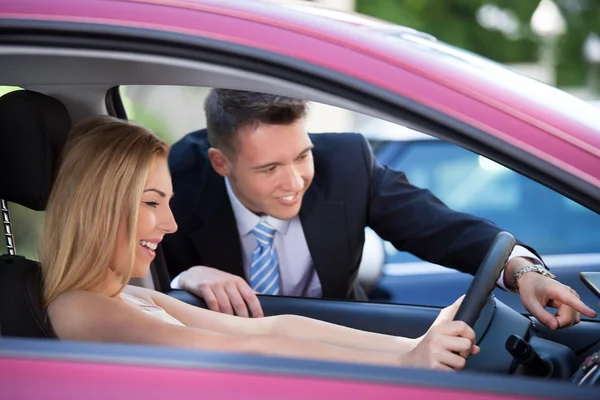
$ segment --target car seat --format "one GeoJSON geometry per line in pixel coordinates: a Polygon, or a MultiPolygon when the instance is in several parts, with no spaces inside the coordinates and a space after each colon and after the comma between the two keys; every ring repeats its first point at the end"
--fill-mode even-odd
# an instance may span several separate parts
{"type": "Polygon", "coordinates": [[[2,217],[7,243],[8,254],[0,256],[0,336],[44,337],[51,338],[56,337],[46,313],[41,306],[41,270],[38,263],[15,254],[16,244],[12,235],[7,202],[13,202],[33,210],[43,211],[46,206],[62,150],[71,127],[71,119],[65,106],[58,100],[43,94],[26,90],[19,90],[0,97],[0,199],[2,199],[2,217]]]}

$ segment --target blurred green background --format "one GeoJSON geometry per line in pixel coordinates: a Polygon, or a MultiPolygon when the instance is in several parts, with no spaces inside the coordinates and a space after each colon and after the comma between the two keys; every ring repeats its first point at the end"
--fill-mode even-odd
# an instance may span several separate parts
{"type": "MultiPolygon", "coordinates": [[[[355,8],[357,12],[369,15],[428,33],[447,43],[472,51],[483,56],[502,63],[536,63],[547,39],[536,33],[532,21],[533,14],[542,2],[538,0],[355,0],[355,8]]],[[[594,41],[593,34],[600,35],[600,0],[555,0],[554,4],[558,7],[564,22],[564,32],[556,37],[556,85],[561,86],[583,86],[588,84],[590,69],[595,68],[584,56],[584,45],[587,39],[594,41]]]]}

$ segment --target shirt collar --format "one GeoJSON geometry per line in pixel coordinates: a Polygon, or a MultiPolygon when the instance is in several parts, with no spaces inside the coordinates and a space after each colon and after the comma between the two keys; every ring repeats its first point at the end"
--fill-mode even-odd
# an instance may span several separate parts
{"type": "Polygon", "coordinates": [[[255,214],[246,208],[239,200],[234,193],[227,177],[225,181],[227,193],[230,199],[234,215],[237,223],[238,231],[241,237],[247,236],[262,219],[266,220],[277,231],[284,235],[287,233],[291,220],[280,220],[268,215],[262,217],[255,214]]]}

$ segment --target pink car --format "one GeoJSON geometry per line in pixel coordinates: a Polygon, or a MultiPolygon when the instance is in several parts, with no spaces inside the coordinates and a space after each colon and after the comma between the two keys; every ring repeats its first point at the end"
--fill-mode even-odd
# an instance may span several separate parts
{"type": "MultiPolygon", "coordinates": [[[[3,0],[0,4],[0,85],[18,87],[50,97],[64,106],[74,122],[94,113],[128,117],[119,86],[131,85],[221,87],[269,92],[320,102],[378,117],[455,143],[528,176],[595,212],[600,212],[600,114],[597,108],[558,90],[522,76],[502,66],[440,42],[427,34],[371,19],[319,9],[303,3],[207,0],[3,0]]],[[[17,255],[1,256],[0,260],[0,398],[221,398],[265,399],[276,398],[304,398],[535,399],[596,399],[600,397],[600,321],[586,320],[569,329],[551,331],[493,298],[474,283],[466,306],[480,316],[474,324],[482,354],[470,358],[464,371],[449,373],[131,345],[57,341],[39,311],[30,271],[16,270],[17,255]],[[515,359],[519,349],[539,357],[515,359]],[[513,352],[505,350],[512,342],[513,352]]],[[[260,296],[265,315],[289,313],[309,316],[361,329],[413,337],[423,334],[440,310],[415,304],[389,304],[260,296]]],[[[0,98],[0,198],[20,202],[14,194],[26,186],[42,187],[52,180],[52,151],[43,152],[35,147],[39,138],[26,136],[40,129],[32,113],[20,115],[0,98]]],[[[3,209],[10,254],[14,239],[7,211],[3,209]]],[[[176,291],[173,295],[197,305],[197,297],[176,291]]],[[[42,209],[40,203],[20,201],[29,208],[42,209]]],[[[481,279],[489,278],[482,267],[481,279]]]]}

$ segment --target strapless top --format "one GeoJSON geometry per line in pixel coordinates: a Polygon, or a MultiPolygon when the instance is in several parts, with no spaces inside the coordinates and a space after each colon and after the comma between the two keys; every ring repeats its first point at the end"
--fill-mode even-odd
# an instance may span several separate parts
{"type": "Polygon", "coordinates": [[[147,301],[126,293],[122,292],[120,295],[123,300],[135,306],[140,309],[147,314],[151,315],[164,321],[170,323],[177,325],[186,326],[174,317],[173,317],[160,307],[147,301]]]}

